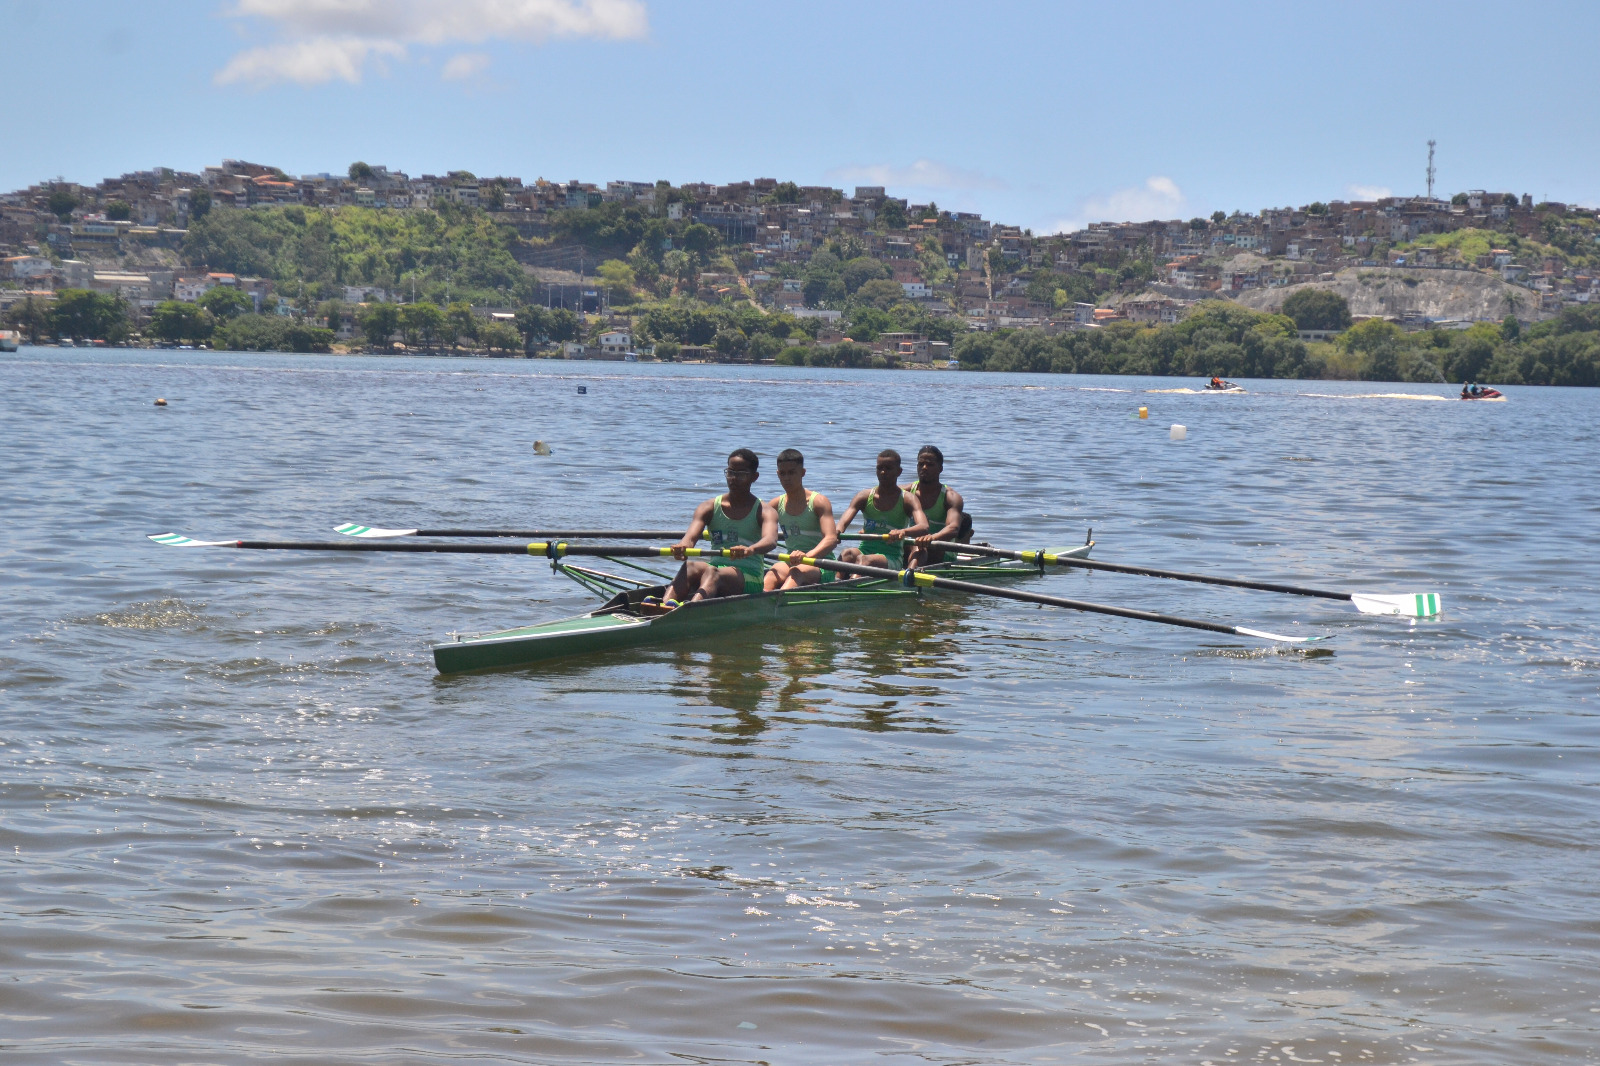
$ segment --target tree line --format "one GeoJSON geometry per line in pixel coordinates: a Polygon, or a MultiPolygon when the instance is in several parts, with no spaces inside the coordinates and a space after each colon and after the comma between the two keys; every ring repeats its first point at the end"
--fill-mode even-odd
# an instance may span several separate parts
{"type": "Polygon", "coordinates": [[[1182,322],[1156,327],[1121,321],[1099,329],[1050,335],[1037,329],[965,334],[951,349],[963,370],[1210,377],[1323,378],[1444,383],[1479,381],[1500,384],[1600,386],[1600,307],[1571,307],[1555,319],[1524,328],[1514,317],[1461,330],[1431,329],[1408,333],[1384,319],[1370,319],[1351,326],[1346,302],[1336,294],[1311,290],[1285,302],[1285,310],[1300,313],[1299,321],[1285,314],[1260,313],[1222,300],[1199,304],[1182,322]],[[1338,329],[1349,326],[1328,344],[1300,341],[1299,330],[1338,329]]]}

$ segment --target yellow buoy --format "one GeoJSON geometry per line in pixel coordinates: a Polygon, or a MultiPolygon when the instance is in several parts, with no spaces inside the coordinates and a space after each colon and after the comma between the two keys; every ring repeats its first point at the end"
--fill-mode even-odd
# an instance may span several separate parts
{"type": "Polygon", "coordinates": [[[154,402],[154,406],[167,406],[167,400],[164,398],[157,398],[154,402]]]}
{"type": "Polygon", "coordinates": [[[1148,407],[1142,406],[1138,408],[1138,417],[1141,419],[1149,419],[1148,407]]]}

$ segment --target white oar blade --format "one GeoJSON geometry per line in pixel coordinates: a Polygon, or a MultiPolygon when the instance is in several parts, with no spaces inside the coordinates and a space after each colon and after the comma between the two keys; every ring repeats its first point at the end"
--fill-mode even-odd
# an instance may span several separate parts
{"type": "Polygon", "coordinates": [[[350,523],[336,527],[336,532],[347,536],[371,539],[381,539],[415,535],[419,531],[415,529],[384,529],[350,523]]]}
{"type": "Polygon", "coordinates": [[[1361,613],[1365,614],[1422,618],[1434,617],[1442,611],[1442,598],[1436,593],[1374,595],[1370,594],[1352,594],[1352,602],[1361,613]]]}
{"type": "Polygon", "coordinates": [[[1275,634],[1243,627],[1235,627],[1234,632],[1238,634],[1281,643],[1309,643],[1318,638],[1297,637],[1275,634]]]}
{"type": "Polygon", "coordinates": [[[235,546],[238,542],[232,540],[228,541],[208,542],[194,539],[174,533],[166,533],[158,535],[149,535],[148,539],[163,545],[183,547],[200,547],[219,546],[230,547],[235,546]]]}

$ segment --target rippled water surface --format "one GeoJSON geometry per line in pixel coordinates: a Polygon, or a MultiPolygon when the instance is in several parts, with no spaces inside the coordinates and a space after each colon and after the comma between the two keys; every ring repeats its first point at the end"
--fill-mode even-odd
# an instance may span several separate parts
{"type": "Polygon", "coordinates": [[[0,1059],[33,1063],[1050,1063],[1543,1063],[1600,1059],[1600,803],[1596,732],[1600,392],[1513,388],[1508,403],[1459,403],[1445,387],[1251,381],[1249,396],[1192,396],[1171,380],[24,349],[0,362],[0,553],[0,1059]],[[837,629],[760,630],[530,670],[441,679],[428,648],[443,636],[575,614],[595,601],[537,561],[518,557],[321,556],[157,548],[144,535],[331,537],[335,523],[676,527],[719,483],[726,451],[747,444],[764,456],[761,491],[778,492],[771,457],[791,444],[806,451],[811,483],[841,503],[871,480],[876,450],[936,442],[988,541],[1029,548],[1080,543],[1092,526],[1099,558],[1353,589],[1442,592],[1447,611],[1429,623],[1361,616],[1336,603],[1085,572],[1051,574],[1028,588],[1332,639],[1310,652],[1002,601],[948,600],[838,619],[837,629]]]}

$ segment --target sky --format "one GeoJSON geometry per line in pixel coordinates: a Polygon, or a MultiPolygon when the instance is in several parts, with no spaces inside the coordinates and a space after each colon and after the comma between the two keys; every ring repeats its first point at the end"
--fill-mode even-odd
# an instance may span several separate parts
{"type": "Polygon", "coordinates": [[[276,165],[293,174],[343,171],[356,159],[417,175],[458,169],[532,180],[727,182],[759,177],[838,186],[887,184],[892,194],[1050,233],[1094,222],[1169,218],[1425,191],[1428,140],[1437,140],[1438,193],[1480,188],[1600,205],[1600,142],[1593,74],[1600,4],[1283,0],[1277,3],[1121,2],[628,0],[0,0],[8,91],[0,115],[0,190],[60,177],[83,184],[160,165],[193,172],[228,157],[276,165]]]}

